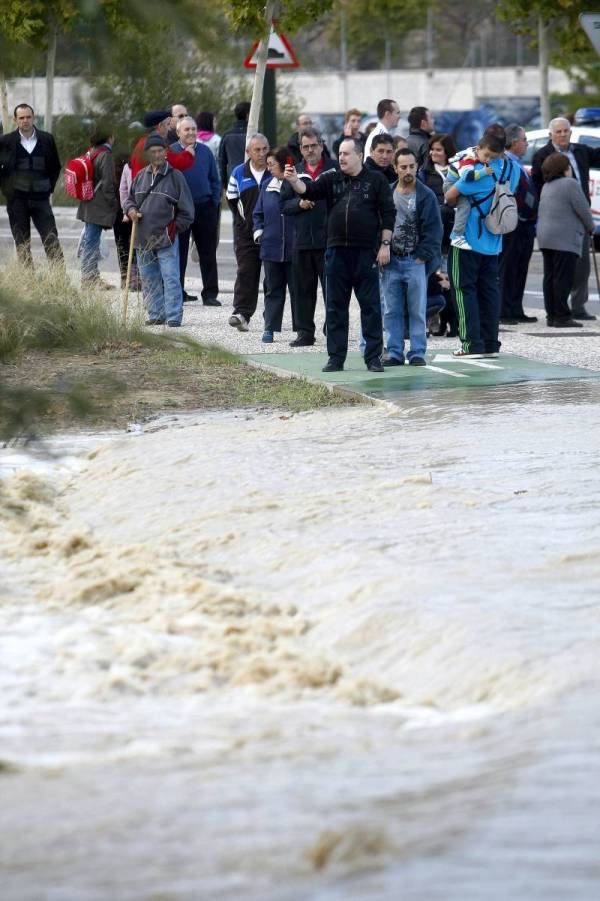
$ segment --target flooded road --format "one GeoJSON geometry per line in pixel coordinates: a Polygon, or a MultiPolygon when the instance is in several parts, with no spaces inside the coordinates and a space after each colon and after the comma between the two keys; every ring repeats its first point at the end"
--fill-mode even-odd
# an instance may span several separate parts
{"type": "Polygon", "coordinates": [[[399,406],[340,409],[292,416],[244,412],[176,418],[138,434],[106,437],[77,457],[30,469],[4,463],[0,517],[1,585],[0,590],[2,898],[11,899],[255,899],[341,901],[351,899],[590,899],[598,897],[600,862],[597,815],[600,799],[599,614],[600,578],[599,388],[595,381],[408,395],[399,406]]]}

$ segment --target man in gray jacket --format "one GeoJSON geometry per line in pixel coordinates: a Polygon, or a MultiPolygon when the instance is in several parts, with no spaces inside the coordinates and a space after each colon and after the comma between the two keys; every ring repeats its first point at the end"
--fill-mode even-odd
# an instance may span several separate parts
{"type": "Polygon", "coordinates": [[[166,160],[167,144],[160,135],[153,133],[147,139],[143,148],[151,162],[134,179],[124,211],[133,222],[137,222],[135,245],[138,252],[138,266],[148,310],[147,325],[166,324],[171,327],[181,326],[183,306],[183,299],[179,271],[178,233],[188,230],[194,219],[194,205],[190,191],[182,173],[172,168],[166,160]]]}

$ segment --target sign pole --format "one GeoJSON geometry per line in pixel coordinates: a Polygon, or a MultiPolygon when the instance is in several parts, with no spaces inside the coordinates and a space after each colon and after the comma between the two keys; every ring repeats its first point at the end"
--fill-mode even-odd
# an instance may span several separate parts
{"type": "Polygon", "coordinates": [[[275,147],[277,143],[277,119],[276,96],[276,69],[268,67],[265,74],[263,93],[263,109],[264,133],[268,140],[271,148],[275,147]]]}

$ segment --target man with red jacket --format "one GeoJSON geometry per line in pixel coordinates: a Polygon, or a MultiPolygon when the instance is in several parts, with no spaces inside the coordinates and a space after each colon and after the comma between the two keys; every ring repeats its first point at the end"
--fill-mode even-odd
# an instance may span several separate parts
{"type": "MultiPolygon", "coordinates": [[[[157,134],[166,141],[171,119],[171,110],[163,109],[148,112],[144,115],[143,122],[144,126],[150,130],[148,134],[142,136],[136,144],[132,152],[130,164],[133,179],[148,163],[144,151],[144,145],[150,134],[157,134]]],[[[195,147],[191,146],[177,152],[167,149],[166,160],[173,168],[183,171],[192,167],[194,163],[195,147]]]]}

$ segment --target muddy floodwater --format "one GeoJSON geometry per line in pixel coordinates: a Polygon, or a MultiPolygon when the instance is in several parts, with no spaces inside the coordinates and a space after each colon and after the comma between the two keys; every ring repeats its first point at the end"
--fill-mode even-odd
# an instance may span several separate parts
{"type": "Polygon", "coordinates": [[[570,382],[480,391],[458,401],[451,391],[405,398],[402,406],[337,409],[291,416],[259,413],[205,414],[163,421],[140,432],[58,444],[53,459],[2,452],[0,626],[0,868],[2,901],[241,899],[256,901],[420,899],[424,901],[560,901],[600,897],[600,394],[593,383],[570,382]]]}

